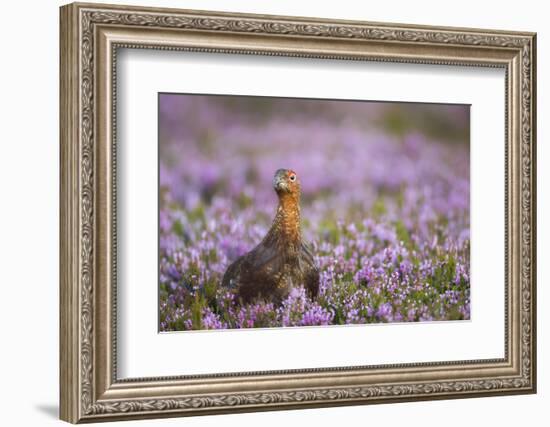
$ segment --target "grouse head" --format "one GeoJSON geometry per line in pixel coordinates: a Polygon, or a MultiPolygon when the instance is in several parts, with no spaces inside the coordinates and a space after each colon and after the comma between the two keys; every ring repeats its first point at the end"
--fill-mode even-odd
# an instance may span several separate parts
{"type": "Polygon", "coordinates": [[[299,199],[300,193],[300,185],[297,174],[293,170],[285,169],[278,169],[275,173],[273,180],[273,186],[275,191],[280,198],[286,198],[289,196],[296,199],[299,199]]]}

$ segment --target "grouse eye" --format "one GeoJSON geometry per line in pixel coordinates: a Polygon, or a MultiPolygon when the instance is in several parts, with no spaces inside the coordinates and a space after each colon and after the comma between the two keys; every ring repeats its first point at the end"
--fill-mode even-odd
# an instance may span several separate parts
{"type": "Polygon", "coordinates": [[[292,176],[291,174],[289,178],[290,180],[290,181],[294,182],[296,179],[296,175],[292,174],[292,176]]]}

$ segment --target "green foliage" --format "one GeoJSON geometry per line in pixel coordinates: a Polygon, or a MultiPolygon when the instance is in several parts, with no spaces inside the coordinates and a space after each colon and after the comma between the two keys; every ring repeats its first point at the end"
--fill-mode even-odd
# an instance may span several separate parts
{"type": "Polygon", "coordinates": [[[410,248],[414,247],[413,246],[410,236],[409,231],[401,220],[399,220],[395,222],[395,229],[398,240],[403,242],[405,246],[405,247],[410,248]]]}
{"type": "Polygon", "coordinates": [[[197,293],[191,306],[191,317],[193,328],[194,329],[198,330],[202,329],[202,310],[206,307],[206,303],[199,293],[197,293]]]}
{"type": "Polygon", "coordinates": [[[386,214],[387,210],[384,199],[382,197],[378,197],[374,203],[372,207],[372,213],[374,217],[378,218],[386,214]]]}
{"type": "Polygon", "coordinates": [[[334,220],[329,219],[325,219],[320,222],[319,227],[320,232],[321,236],[329,242],[335,245],[339,244],[340,238],[340,230],[337,224],[334,220]]]}
{"type": "Polygon", "coordinates": [[[204,224],[205,222],[205,209],[202,203],[199,203],[196,207],[189,212],[188,217],[191,223],[197,221],[204,224]]]}

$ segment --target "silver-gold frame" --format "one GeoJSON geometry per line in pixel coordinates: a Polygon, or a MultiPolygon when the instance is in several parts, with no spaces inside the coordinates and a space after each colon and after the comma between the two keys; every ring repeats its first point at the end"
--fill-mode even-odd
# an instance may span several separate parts
{"type": "Polygon", "coordinates": [[[159,417],[452,398],[507,394],[532,393],[536,391],[536,239],[535,100],[536,38],[534,33],[345,21],[89,4],[70,4],[60,9],[60,137],[61,141],[60,268],[60,418],[73,423],[122,419],[159,417]],[[155,49],[369,61],[500,67],[506,72],[505,99],[506,106],[505,135],[505,240],[505,357],[501,359],[298,370],[123,380],[117,378],[116,357],[116,63],[118,48],[155,49]]]}

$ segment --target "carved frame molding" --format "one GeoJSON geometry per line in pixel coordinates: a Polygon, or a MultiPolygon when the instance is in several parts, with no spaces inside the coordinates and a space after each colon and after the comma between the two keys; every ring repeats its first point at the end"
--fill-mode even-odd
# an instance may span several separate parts
{"type": "Polygon", "coordinates": [[[266,16],[85,4],[73,4],[61,7],[61,78],[60,93],[61,177],[60,345],[61,419],[74,422],[200,414],[489,395],[503,393],[533,393],[536,387],[535,294],[536,249],[535,120],[535,34],[480,30],[266,16]],[[118,48],[139,48],[360,60],[500,67],[506,68],[506,232],[506,336],[505,359],[455,362],[250,373],[187,377],[116,380],[116,365],[116,167],[116,53],[118,48]]]}

